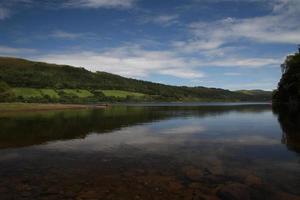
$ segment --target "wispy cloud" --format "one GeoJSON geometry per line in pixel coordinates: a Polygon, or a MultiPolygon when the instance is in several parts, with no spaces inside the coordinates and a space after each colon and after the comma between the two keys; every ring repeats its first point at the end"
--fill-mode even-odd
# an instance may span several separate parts
{"type": "Polygon", "coordinates": [[[9,17],[11,13],[10,12],[7,8],[1,7],[0,8],[0,20],[3,20],[9,17]]]}
{"type": "Polygon", "coordinates": [[[235,57],[231,57],[227,56],[227,58],[219,59],[214,60],[216,61],[211,61],[207,63],[211,66],[224,67],[239,67],[254,68],[258,68],[268,66],[279,66],[280,62],[281,64],[282,59],[276,58],[247,58],[235,57]]]}
{"type": "MultiPolygon", "coordinates": [[[[275,66],[279,66],[283,59],[282,57],[273,58],[269,57],[252,56],[242,51],[248,48],[241,46],[241,40],[248,43],[271,44],[295,44],[300,43],[300,27],[299,23],[300,19],[300,1],[296,0],[271,0],[262,2],[266,3],[267,1],[271,8],[269,13],[258,17],[242,18],[233,18],[229,17],[212,21],[199,21],[188,24],[187,31],[191,34],[189,39],[177,41],[173,41],[172,45],[177,51],[187,55],[198,55],[199,66],[226,67],[233,67],[256,68],[275,66]]],[[[261,1],[254,0],[243,0],[244,3],[246,1],[251,2],[261,3],[261,1]]],[[[227,0],[225,1],[238,2],[242,0],[227,0]]],[[[216,3],[224,0],[215,0],[216,3]]]]}
{"type": "Polygon", "coordinates": [[[171,68],[167,69],[163,69],[159,71],[159,74],[167,75],[181,78],[192,79],[203,78],[205,76],[204,73],[191,69],[185,70],[187,69],[178,69],[171,68]]]}
{"type": "Polygon", "coordinates": [[[134,5],[135,1],[136,0],[67,0],[63,5],[65,6],[63,7],[80,8],[130,8],[134,5]]]}
{"type": "Polygon", "coordinates": [[[185,52],[190,53],[203,50],[213,50],[219,48],[223,43],[223,41],[219,40],[203,40],[191,39],[193,40],[183,41],[174,41],[173,44],[174,47],[180,49],[180,50],[185,52]]]}
{"type": "Polygon", "coordinates": [[[247,39],[251,41],[262,43],[276,43],[295,44],[300,43],[300,28],[299,24],[300,16],[300,1],[296,0],[274,0],[270,1],[272,6],[272,13],[263,16],[240,19],[230,17],[214,21],[204,22],[203,21],[192,23],[189,26],[191,33],[199,40],[180,44],[186,49],[191,50],[195,50],[211,48],[217,48],[225,44],[237,41],[241,39],[247,39]]]}
{"type": "Polygon", "coordinates": [[[57,30],[50,34],[51,37],[62,39],[68,39],[70,40],[77,39],[83,36],[83,34],[81,33],[73,33],[60,30],[57,30]]]}
{"type": "Polygon", "coordinates": [[[1,46],[0,44],[0,55],[5,56],[19,56],[23,55],[37,53],[37,50],[28,48],[16,48],[5,46],[1,46]]]}
{"type": "Polygon", "coordinates": [[[179,19],[178,21],[179,15],[173,15],[175,14],[171,15],[173,14],[168,15],[164,14],[166,15],[161,15],[149,16],[143,17],[140,21],[143,23],[152,23],[165,26],[169,26],[174,24],[179,23],[179,19]]]}
{"type": "Polygon", "coordinates": [[[15,11],[15,9],[13,9],[13,7],[19,4],[26,6],[31,4],[33,0],[11,0],[7,1],[3,0],[5,1],[0,1],[0,20],[1,20],[7,19],[12,16],[15,11]]]}
{"type": "MultiPolygon", "coordinates": [[[[147,50],[139,46],[130,45],[117,48],[113,48],[99,52],[95,51],[80,51],[53,53],[35,57],[34,59],[54,63],[63,64],[67,64],[79,67],[84,67],[92,71],[105,71],[118,74],[129,77],[140,78],[145,78],[155,74],[166,75],[186,79],[196,79],[205,77],[207,75],[200,70],[205,67],[226,67],[249,68],[256,68],[267,67],[275,65],[277,66],[280,62],[279,60],[271,58],[242,58],[234,57],[210,59],[193,57],[182,56],[180,51],[164,50],[147,50]]],[[[225,75],[239,75],[236,73],[229,73],[225,75]]]]}
{"type": "Polygon", "coordinates": [[[182,78],[200,78],[204,76],[204,74],[198,70],[196,70],[197,62],[187,58],[181,57],[174,52],[168,51],[161,51],[145,50],[138,46],[126,46],[118,48],[113,48],[102,52],[86,51],[63,53],[56,53],[42,56],[35,58],[39,60],[54,63],[67,64],[79,67],[84,67],[92,71],[105,71],[118,74],[129,77],[142,78],[155,74],[167,75],[182,78]]]}

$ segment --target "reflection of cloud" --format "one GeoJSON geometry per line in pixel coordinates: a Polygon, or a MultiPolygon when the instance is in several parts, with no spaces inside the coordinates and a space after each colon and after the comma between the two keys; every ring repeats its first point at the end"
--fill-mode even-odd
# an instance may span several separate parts
{"type": "MultiPolygon", "coordinates": [[[[266,136],[242,134],[244,133],[231,135],[225,132],[222,134],[215,134],[202,126],[189,125],[179,127],[170,127],[154,130],[148,125],[142,125],[124,128],[120,130],[107,134],[92,134],[84,139],[77,139],[69,141],[63,141],[51,143],[42,147],[44,149],[52,149],[64,151],[110,151],[118,148],[123,145],[128,145],[134,147],[141,147],[145,150],[149,149],[159,152],[167,146],[180,146],[187,142],[195,145],[204,143],[213,145],[219,143],[230,145],[267,145],[280,144],[280,140],[277,138],[270,138],[266,136]]],[[[164,121],[159,123],[165,123],[164,121]]],[[[241,131],[240,129],[235,131],[241,131]]]]}
{"type": "Polygon", "coordinates": [[[237,136],[228,137],[220,138],[216,138],[214,141],[214,142],[219,143],[235,144],[248,145],[269,145],[280,144],[280,140],[277,139],[279,138],[271,138],[263,136],[255,135],[251,136],[247,135],[239,135],[237,136]]]}
{"type": "Polygon", "coordinates": [[[101,150],[106,150],[119,147],[121,145],[128,145],[139,144],[154,143],[159,142],[159,137],[154,135],[149,134],[147,133],[151,133],[150,129],[144,126],[135,126],[126,128],[107,134],[92,134],[84,139],[77,139],[69,141],[63,141],[51,143],[41,148],[52,149],[57,149],[65,151],[79,151],[90,150],[94,151],[101,150]]]}
{"type": "Polygon", "coordinates": [[[133,145],[131,146],[139,145],[164,144],[169,144],[171,145],[183,143],[190,140],[191,134],[196,134],[205,130],[202,126],[189,125],[183,126],[177,128],[172,127],[163,129],[155,130],[149,125],[141,125],[137,126],[129,127],[107,134],[90,134],[87,138],[83,139],[77,139],[69,141],[63,141],[51,143],[45,146],[46,149],[74,150],[100,150],[105,150],[119,147],[121,145],[133,145]]]}
{"type": "Polygon", "coordinates": [[[276,128],[276,124],[269,124],[269,117],[273,117],[269,111],[267,115],[263,115],[263,117],[255,115],[241,114],[237,116],[230,114],[225,117],[217,118],[209,116],[199,119],[201,118],[174,118],[157,122],[129,127],[122,128],[122,129],[105,134],[92,134],[83,139],[78,139],[67,141],[53,142],[39,148],[66,151],[112,151],[116,150],[123,145],[159,153],[159,152],[170,149],[171,147],[176,149],[188,144],[195,146],[212,145],[222,144],[227,145],[271,145],[280,144],[281,132],[279,131],[277,136],[276,129],[269,129],[269,125],[276,128]],[[261,125],[257,128],[253,128],[253,124],[256,124],[263,119],[268,126],[261,125]],[[229,126],[231,125],[236,127],[229,126]]]}
{"type": "Polygon", "coordinates": [[[20,155],[17,153],[7,153],[7,154],[4,152],[2,152],[0,157],[0,161],[6,161],[15,159],[20,158],[20,155]]]}
{"type": "Polygon", "coordinates": [[[206,130],[205,128],[199,125],[198,126],[192,125],[187,125],[189,126],[184,126],[172,128],[167,129],[162,132],[162,133],[167,134],[173,134],[171,135],[178,134],[194,134],[202,132],[206,130]]]}

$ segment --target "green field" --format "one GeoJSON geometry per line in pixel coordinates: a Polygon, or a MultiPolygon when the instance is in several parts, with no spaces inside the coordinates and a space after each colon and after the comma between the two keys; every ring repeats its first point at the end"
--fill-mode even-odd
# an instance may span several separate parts
{"type": "Polygon", "coordinates": [[[64,93],[76,96],[80,98],[85,98],[94,96],[95,95],[90,92],[91,91],[80,89],[64,89],[59,91],[63,91],[64,93]]]}
{"type": "Polygon", "coordinates": [[[134,97],[141,98],[145,96],[145,94],[135,92],[131,92],[119,90],[101,90],[105,96],[112,97],[122,98],[126,98],[128,96],[134,97]]]}
{"type": "Polygon", "coordinates": [[[14,93],[16,97],[23,97],[24,99],[31,98],[42,98],[43,96],[43,95],[39,89],[29,88],[13,88],[13,93],[14,93]]]}
{"type": "Polygon", "coordinates": [[[38,90],[42,93],[40,94],[47,95],[52,98],[56,99],[60,98],[59,94],[53,89],[40,89],[38,90]]]}
{"type": "MultiPolygon", "coordinates": [[[[16,97],[21,98],[25,100],[36,99],[43,99],[48,98],[56,100],[59,100],[68,96],[74,97],[79,99],[83,99],[96,96],[92,93],[93,92],[87,90],[81,89],[46,89],[26,88],[13,88],[12,90],[16,97]]],[[[141,93],[125,91],[121,90],[97,90],[102,92],[106,97],[112,97],[121,99],[125,99],[129,96],[137,99],[141,99],[145,97],[146,95],[141,93]]]]}
{"type": "Polygon", "coordinates": [[[25,99],[34,98],[45,98],[43,97],[48,96],[52,99],[59,99],[60,97],[60,93],[62,92],[68,95],[72,95],[77,97],[80,98],[85,98],[89,97],[94,96],[91,92],[87,90],[77,89],[64,89],[60,90],[48,89],[44,89],[26,88],[13,88],[12,90],[16,97],[21,97],[25,99]]]}

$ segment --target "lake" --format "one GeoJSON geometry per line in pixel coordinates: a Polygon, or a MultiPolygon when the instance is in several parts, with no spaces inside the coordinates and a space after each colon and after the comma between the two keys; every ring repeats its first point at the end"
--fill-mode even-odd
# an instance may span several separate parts
{"type": "Polygon", "coordinates": [[[272,110],[271,105],[254,103],[245,104],[231,103],[215,103],[195,104],[161,104],[117,105],[104,109],[95,109],[24,113],[0,113],[0,199],[131,199],[212,199],[300,199],[300,118],[298,114],[272,110]]]}

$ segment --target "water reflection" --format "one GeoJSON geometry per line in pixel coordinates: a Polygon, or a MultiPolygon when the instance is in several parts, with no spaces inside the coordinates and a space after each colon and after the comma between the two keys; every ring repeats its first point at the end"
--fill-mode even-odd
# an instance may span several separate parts
{"type": "Polygon", "coordinates": [[[285,107],[273,107],[273,111],[276,115],[277,113],[279,123],[280,123],[283,134],[282,135],[282,143],[287,145],[287,149],[300,153],[300,112],[299,110],[295,110],[285,107]]]}
{"type": "Polygon", "coordinates": [[[290,118],[279,113],[279,124],[269,105],[246,105],[209,104],[205,105],[116,106],[103,110],[92,110],[70,111],[9,115],[0,115],[0,199],[190,199],[300,199],[300,176],[299,157],[293,152],[299,152],[297,134],[299,125],[295,124],[299,118],[290,118]],[[286,136],[286,144],[281,144],[282,130],[286,136]]]}
{"type": "MultiPolygon", "coordinates": [[[[34,145],[57,140],[67,140],[79,138],[85,138],[88,134],[95,133],[101,134],[111,132],[125,127],[167,119],[179,117],[183,118],[190,116],[196,116],[200,118],[211,116],[216,116],[224,114],[237,112],[242,113],[259,113],[268,110],[270,106],[264,105],[241,105],[233,106],[221,105],[209,106],[204,106],[189,107],[185,106],[151,107],[123,106],[115,106],[109,109],[99,110],[58,111],[37,113],[8,113],[0,115],[0,148],[18,147],[34,145]]],[[[181,127],[181,130],[177,128],[169,130],[174,134],[177,132],[191,132],[192,127],[181,127]]]]}
{"type": "Polygon", "coordinates": [[[143,123],[160,119],[166,117],[165,115],[148,112],[144,108],[130,107],[112,107],[114,108],[99,110],[82,110],[60,111],[33,113],[10,113],[0,116],[0,148],[17,147],[27,146],[45,143],[46,142],[58,140],[67,140],[79,138],[84,138],[91,133],[107,133],[120,128],[140,123],[143,123]]]}

